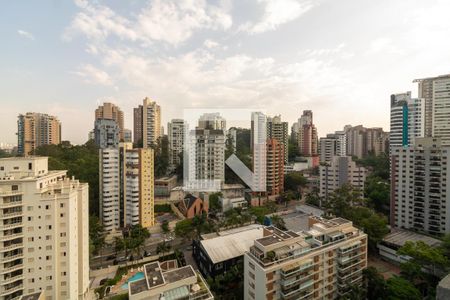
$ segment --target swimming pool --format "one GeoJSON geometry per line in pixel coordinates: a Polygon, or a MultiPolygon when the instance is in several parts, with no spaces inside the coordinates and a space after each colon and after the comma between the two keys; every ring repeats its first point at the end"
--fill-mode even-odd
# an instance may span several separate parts
{"type": "Polygon", "coordinates": [[[139,280],[144,278],[145,276],[143,272],[138,272],[127,280],[126,283],[125,283],[120,287],[124,290],[128,290],[128,283],[130,282],[139,280]]]}

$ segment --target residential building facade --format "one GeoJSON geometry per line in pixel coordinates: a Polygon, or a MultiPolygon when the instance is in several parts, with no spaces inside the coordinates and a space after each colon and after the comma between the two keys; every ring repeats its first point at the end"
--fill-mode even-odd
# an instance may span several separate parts
{"type": "Polygon", "coordinates": [[[392,149],[391,158],[391,218],[390,223],[399,228],[410,229],[426,232],[433,234],[441,234],[450,233],[450,208],[447,204],[450,193],[448,189],[450,185],[450,179],[447,168],[450,164],[450,146],[444,146],[439,138],[418,138],[414,145],[406,147],[396,147],[392,149]]]}
{"type": "Polygon", "coordinates": [[[267,139],[274,139],[278,141],[279,143],[283,145],[284,151],[284,163],[287,164],[288,162],[288,122],[283,122],[281,121],[281,117],[279,114],[278,116],[270,117],[267,118],[267,139]]]}
{"type": "Polygon", "coordinates": [[[268,139],[267,141],[266,148],[267,152],[266,157],[266,183],[267,185],[266,192],[269,196],[278,195],[284,192],[284,153],[285,155],[284,147],[285,146],[275,139],[268,139]]]}
{"type": "Polygon", "coordinates": [[[143,148],[154,147],[161,136],[161,109],[159,105],[154,101],[146,97],[143,101],[143,104],[134,109],[133,113],[134,115],[134,141],[139,147],[141,142],[143,148]]]}
{"type": "Polygon", "coordinates": [[[119,140],[123,140],[124,138],[124,115],[121,109],[116,105],[111,103],[105,102],[95,110],[95,121],[102,119],[114,120],[117,124],[119,128],[119,140]]]}
{"type": "Polygon", "coordinates": [[[40,146],[54,144],[56,145],[61,143],[61,123],[57,117],[46,114],[29,112],[24,115],[21,113],[18,117],[18,130],[17,134],[18,138],[18,154],[24,156],[32,154],[35,149],[40,146]]]}
{"type": "Polygon", "coordinates": [[[184,143],[186,126],[186,122],[181,119],[172,119],[168,124],[168,130],[169,152],[169,167],[171,171],[175,170],[177,166],[181,165],[181,155],[183,155],[184,143]]]}
{"type": "Polygon", "coordinates": [[[48,157],[29,157],[21,158],[15,157],[0,160],[0,299],[16,299],[21,295],[42,291],[44,299],[86,299],[89,287],[89,263],[88,194],[88,185],[67,176],[67,171],[48,171],[48,157]]]}
{"type": "Polygon", "coordinates": [[[141,148],[133,149],[131,143],[121,143],[117,149],[108,148],[99,150],[99,164],[100,190],[99,194],[100,202],[100,216],[106,232],[112,232],[117,231],[126,226],[139,224],[146,228],[154,225],[154,154],[153,149],[147,149],[141,148]]]}
{"type": "Polygon", "coordinates": [[[120,141],[120,129],[117,122],[115,120],[107,119],[99,119],[95,121],[94,132],[94,139],[96,144],[99,149],[112,148],[118,148],[120,141]]]}
{"type": "Polygon", "coordinates": [[[366,168],[357,165],[350,156],[346,156],[342,157],[334,156],[329,164],[319,166],[320,178],[320,196],[327,200],[329,195],[329,194],[343,185],[348,184],[352,185],[354,189],[360,191],[362,198],[363,194],[365,181],[368,173],[366,168]]]}
{"type": "Polygon", "coordinates": [[[353,226],[351,222],[341,218],[327,220],[316,217],[310,217],[309,222],[310,230],[305,232],[282,231],[274,227],[264,227],[263,237],[255,240],[249,251],[244,254],[244,299],[335,299],[348,293],[353,285],[361,286],[363,282],[362,271],[367,267],[367,235],[353,226]]]}

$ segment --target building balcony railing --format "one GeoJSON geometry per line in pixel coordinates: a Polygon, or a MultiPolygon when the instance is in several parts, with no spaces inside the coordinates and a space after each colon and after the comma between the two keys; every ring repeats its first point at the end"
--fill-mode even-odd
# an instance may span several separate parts
{"type": "Polygon", "coordinates": [[[9,208],[13,207],[22,206],[22,201],[13,201],[9,202],[6,202],[0,203],[0,209],[9,208]]]}
{"type": "Polygon", "coordinates": [[[8,289],[2,288],[0,288],[0,296],[3,297],[4,297],[13,293],[19,291],[23,289],[23,284],[19,284],[19,285],[12,287],[8,289]]]}
{"type": "Polygon", "coordinates": [[[18,223],[6,224],[1,224],[0,222],[0,230],[8,230],[21,227],[23,226],[22,222],[16,222],[18,223]]]}
{"type": "Polygon", "coordinates": [[[7,262],[22,258],[24,257],[24,254],[22,253],[18,254],[9,256],[6,256],[0,257],[0,262],[4,263],[7,262]]]}
{"type": "Polygon", "coordinates": [[[306,275],[299,278],[294,278],[283,280],[281,280],[281,286],[285,288],[286,289],[288,289],[294,285],[309,280],[314,274],[315,273],[311,272],[306,275]]]}
{"type": "Polygon", "coordinates": [[[19,212],[4,213],[0,212],[0,219],[5,219],[10,218],[19,217],[23,216],[23,212],[21,211],[19,212]]]}
{"type": "Polygon", "coordinates": [[[0,286],[2,285],[6,285],[14,282],[19,280],[23,280],[24,279],[24,275],[23,274],[19,274],[19,275],[11,277],[6,279],[2,279],[1,283],[0,281],[0,286]]]}
{"type": "Polygon", "coordinates": [[[10,251],[24,247],[23,246],[23,242],[19,243],[16,243],[0,248],[0,253],[10,251]]]}
{"type": "Polygon", "coordinates": [[[352,262],[349,264],[344,265],[340,265],[338,268],[338,271],[342,272],[343,271],[347,271],[347,270],[360,264],[366,260],[363,259],[360,259],[356,260],[356,262],[352,262]]]}
{"type": "Polygon", "coordinates": [[[281,290],[281,294],[284,298],[289,297],[311,286],[314,284],[314,280],[312,279],[311,279],[299,285],[297,288],[286,291],[281,290]]]}
{"type": "Polygon", "coordinates": [[[359,253],[354,255],[341,257],[338,258],[338,263],[340,264],[344,264],[350,261],[355,260],[355,259],[360,257],[361,255],[365,255],[364,251],[359,253]]]}
{"type": "Polygon", "coordinates": [[[0,274],[3,274],[12,272],[23,269],[24,268],[23,264],[19,264],[15,265],[11,267],[3,268],[5,267],[0,266],[0,274]]]}
{"type": "Polygon", "coordinates": [[[0,242],[2,241],[15,239],[21,237],[23,237],[23,233],[15,233],[17,234],[12,234],[8,235],[0,236],[0,242]]]}

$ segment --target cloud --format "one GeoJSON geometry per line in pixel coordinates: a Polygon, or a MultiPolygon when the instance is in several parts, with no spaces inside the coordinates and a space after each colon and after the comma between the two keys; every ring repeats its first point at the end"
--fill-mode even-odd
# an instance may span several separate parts
{"type": "Polygon", "coordinates": [[[257,0],[264,5],[264,13],[261,19],[255,23],[249,22],[241,26],[241,30],[243,30],[253,34],[262,33],[268,31],[273,31],[283,24],[293,21],[310,10],[314,5],[312,1],[308,0],[257,0]]]}
{"type": "Polygon", "coordinates": [[[30,40],[33,40],[34,42],[35,38],[34,35],[32,33],[22,30],[18,29],[20,30],[17,30],[17,32],[20,36],[30,40]]]}
{"type": "Polygon", "coordinates": [[[215,48],[219,46],[219,43],[216,42],[212,40],[208,39],[206,40],[205,40],[203,44],[206,48],[210,49],[215,48]]]}
{"type": "Polygon", "coordinates": [[[113,81],[109,74],[89,64],[85,64],[81,66],[75,71],[71,73],[79,76],[83,78],[84,82],[91,84],[97,84],[107,86],[111,86],[113,85],[113,81]]]}
{"type": "Polygon", "coordinates": [[[366,53],[367,55],[371,55],[380,53],[399,54],[404,54],[404,51],[397,47],[391,39],[387,37],[381,37],[374,40],[370,42],[369,48],[366,53]]]}
{"type": "Polygon", "coordinates": [[[80,0],[76,2],[81,10],[72,21],[70,25],[65,31],[63,35],[64,40],[69,41],[76,35],[81,34],[92,40],[98,41],[107,39],[113,36],[122,40],[126,40],[134,42],[142,42],[144,46],[156,41],[164,42],[173,45],[177,45],[189,39],[195,31],[202,29],[219,30],[225,30],[230,28],[232,24],[232,17],[228,12],[229,8],[225,5],[217,6],[209,4],[204,0],[157,0],[151,1],[132,18],[128,19],[118,14],[108,7],[100,4],[93,4],[80,0]]]}

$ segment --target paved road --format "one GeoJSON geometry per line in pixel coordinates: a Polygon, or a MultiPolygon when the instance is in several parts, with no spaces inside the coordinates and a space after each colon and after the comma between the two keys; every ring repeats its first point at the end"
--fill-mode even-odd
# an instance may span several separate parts
{"type": "MultiPolygon", "coordinates": [[[[97,269],[113,265],[114,258],[112,259],[106,259],[111,256],[115,256],[115,252],[113,247],[109,247],[103,249],[100,256],[97,256],[90,259],[90,269],[97,269]]],[[[156,250],[158,245],[162,242],[162,238],[155,239],[151,237],[146,243],[142,250],[142,252],[145,250],[153,255],[156,254],[156,250]]],[[[191,242],[186,242],[179,238],[175,238],[173,241],[167,242],[171,246],[172,250],[173,250],[187,246],[191,242]]],[[[117,257],[121,257],[125,256],[125,251],[118,252],[117,257]]],[[[118,264],[121,265],[125,265],[126,262],[118,264]]]]}

